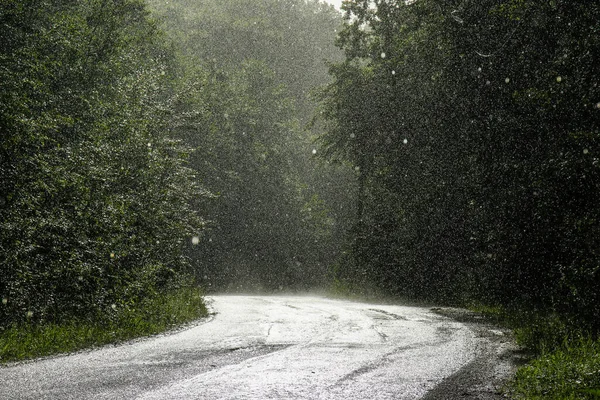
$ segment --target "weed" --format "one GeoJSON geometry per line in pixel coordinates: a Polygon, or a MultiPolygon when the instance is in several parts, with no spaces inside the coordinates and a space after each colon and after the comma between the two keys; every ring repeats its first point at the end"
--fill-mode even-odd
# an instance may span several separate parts
{"type": "Polygon", "coordinates": [[[116,308],[113,314],[97,321],[84,321],[74,320],[56,324],[34,325],[34,324],[14,326],[0,332],[0,362],[5,362],[30,359],[60,353],[70,352],[82,349],[131,339],[163,332],[177,325],[194,320],[206,315],[207,311],[199,289],[187,287],[156,295],[137,304],[135,308],[131,307],[116,308]]]}
{"type": "Polygon", "coordinates": [[[571,342],[564,341],[560,348],[552,351],[545,351],[535,360],[518,370],[515,378],[511,385],[512,391],[516,399],[523,399],[536,400],[540,399],[555,400],[593,399],[600,397],[600,342],[587,337],[571,342]]]}

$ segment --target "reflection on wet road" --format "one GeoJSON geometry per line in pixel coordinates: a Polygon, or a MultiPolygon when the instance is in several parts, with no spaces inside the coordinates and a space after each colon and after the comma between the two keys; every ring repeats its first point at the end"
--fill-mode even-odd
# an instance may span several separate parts
{"type": "Polygon", "coordinates": [[[474,358],[479,340],[468,327],[458,322],[438,316],[426,308],[353,302],[305,296],[214,296],[207,299],[216,315],[190,329],[173,334],[71,355],[0,368],[0,399],[302,399],[417,399],[474,358]]]}

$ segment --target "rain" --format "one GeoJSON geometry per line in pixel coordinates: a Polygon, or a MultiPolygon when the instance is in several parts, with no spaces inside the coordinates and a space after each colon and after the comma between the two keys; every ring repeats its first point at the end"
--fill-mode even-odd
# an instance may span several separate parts
{"type": "MultiPolygon", "coordinates": [[[[528,365],[512,376],[506,395],[515,398],[592,398],[600,387],[600,365],[600,244],[600,93],[598,71],[600,4],[582,0],[479,2],[470,5],[432,0],[212,0],[194,1],[136,0],[27,3],[9,0],[0,6],[0,174],[0,363],[19,361],[149,336],[211,318],[210,296],[318,296],[399,304],[411,303],[478,313],[514,345],[528,355],[528,365]],[[566,364],[573,365],[573,378],[548,379],[563,376],[566,364]]],[[[368,327],[364,336],[385,341],[387,333],[368,327]]],[[[356,320],[379,321],[367,307],[356,320]]],[[[346,381],[360,381],[360,374],[347,370],[346,381]]],[[[419,318],[435,318],[422,309],[419,318]]]]}

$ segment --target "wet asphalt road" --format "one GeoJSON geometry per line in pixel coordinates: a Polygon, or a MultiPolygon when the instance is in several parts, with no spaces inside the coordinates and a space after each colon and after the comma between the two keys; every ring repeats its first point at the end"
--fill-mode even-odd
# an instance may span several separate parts
{"type": "Polygon", "coordinates": [[[420,399],[481,355],[481,348],[489,348],[489,343],[466,324],[435,314],[428,308],[361,303],[305,296],[214,296],[207,299],[213,311],[213,316],[191,328],[171,334],[85,352],[0,368],[0,399],[275,399],[340,399],[347,400],[386,399],[420,399]]]}

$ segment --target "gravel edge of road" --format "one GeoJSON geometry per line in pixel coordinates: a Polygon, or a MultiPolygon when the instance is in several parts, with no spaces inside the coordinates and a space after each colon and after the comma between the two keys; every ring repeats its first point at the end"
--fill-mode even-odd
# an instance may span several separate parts
{"type": "Polygon", "coordinates": [[[466,324],[480,340],[477,350],[476,358],[464,366],[454,374],[446,378],[439,384],[425,395],[421,400],[454,400],[458,399],[475,400],[497,400],[511,398],[506,386],[518,369],[527,359],[515,342],[511,330],[496,326],[488,322],[480,315],[465,309],[451,308],[432,308],[431,311],[437,314],[466,324]]]}

